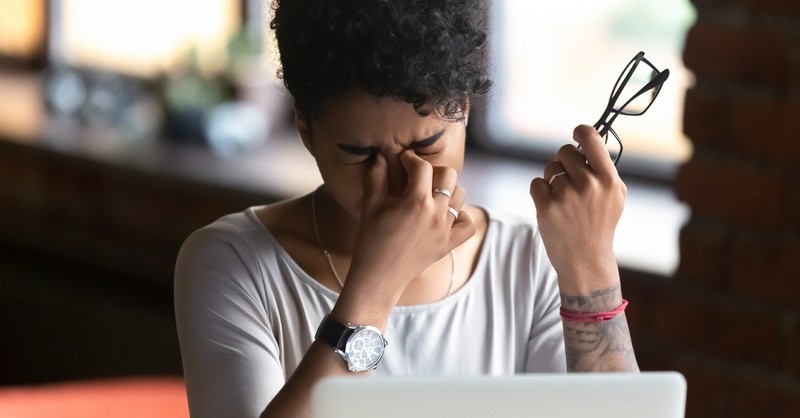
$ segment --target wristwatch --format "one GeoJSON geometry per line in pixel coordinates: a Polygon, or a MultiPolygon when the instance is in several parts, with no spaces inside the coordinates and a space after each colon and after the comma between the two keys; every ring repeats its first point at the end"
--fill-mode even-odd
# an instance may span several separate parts
{"type": "Polygon", "coordinates": [[[377,328],[365,325],[357,326],[341,324],[329,314],[322,321],[316,333],[315,339],[328,343],[345,361],[350,371],[359,372],[375,369],[383,356],[385,347],[388,343],[377,328]]]}

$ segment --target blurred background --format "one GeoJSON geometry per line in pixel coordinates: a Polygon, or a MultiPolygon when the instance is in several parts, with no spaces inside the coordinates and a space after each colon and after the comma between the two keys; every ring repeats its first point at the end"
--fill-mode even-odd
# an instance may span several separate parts
{"type": "Polygon", "coordinates": [[[265,27],[266,10],[259,1],[214,0],[188,1],[0,0],[0,249],[1,329],[9,343],[2,351],[14,359],[0,371],[0,384],[18,384],[131,374],[181,374],[180,362],[171,311],[171,272],[178,247],[187,234],[224,213],[284,196],[298,186],[270,187],[258,179],[270,173],[229,157],[256,154],[263,158],[265,141],[287,128],[288,104],[276,78],[265,27]]]}
{"type": "MultiPolygon", "coordinates": [[[[181,366],[172,310],[172,271],[179,246],[191,232],[222,215],[313,190],[321,182],[313,161],[305,152],[292,126],[291,101],[275,74],[278,60],[268,26],[270,6],[263,0],[0,0],[0,333],[3,337],[0,388],[162,375],[180,382],[181,366]]],[[[491,3],[491,64],[495,86],[489,99],[474,110],[468,132],[467,162],[461,180],[473,203],[534,217],[527,186],[579,123],[592,123],[600,116],[622,67],[640,50],[660,69],[669,68],[671,75],[652,108],[642,117],[619,117],[614,126],[626,147],[618,168],[629,187],[628,203],[615,240],[636,348],[643,370],[678,369],[689,379],[689,416],[800,416],[800,214],[800,143],[795,122],[800,116],[800,2],[778,0],[634,0],[558,1],[496,0],[491,3]]]]}

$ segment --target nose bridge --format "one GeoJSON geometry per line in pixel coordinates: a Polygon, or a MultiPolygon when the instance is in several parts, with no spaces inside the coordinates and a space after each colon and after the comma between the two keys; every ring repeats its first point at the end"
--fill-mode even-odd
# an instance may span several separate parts
{"type": "Polygon", "coordinates": [[[388,169],[387,177],[388,185],[388,189],[390,196],[401,196],[406,186],[407,178],[407,174],[400,161],[400,155],[401,150],[384,151],[384,154],[387,161],[388,169]]]}

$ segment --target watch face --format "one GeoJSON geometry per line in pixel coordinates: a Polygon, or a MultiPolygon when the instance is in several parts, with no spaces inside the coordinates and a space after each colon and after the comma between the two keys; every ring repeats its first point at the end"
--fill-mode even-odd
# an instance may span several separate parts
{"type": "Polygon", "coordinates": [[[345,348],[349,369],[352,371],[363,371],[370,370],[376,367],[383,355],[386,344],[381,334],[375,327],[364,326],[356,329],[349,339],[345,348]]]}

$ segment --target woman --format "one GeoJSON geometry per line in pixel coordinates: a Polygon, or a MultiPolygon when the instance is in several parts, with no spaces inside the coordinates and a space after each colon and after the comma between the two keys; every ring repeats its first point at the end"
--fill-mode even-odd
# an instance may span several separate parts
{"type": "Polygon", "coordinates": [[[508,374],[529,372],[637,370],[626,322],[612,240],[626,191],[597,132],[581,125],[572,134],[580,147],[566,145],[529,189],[537,208],[538,224],[468,205],[457,177],[463,166],[465,132],[471,104],[490,87],[485,75],[485,10],[480,1],[346,0],[276,0],[272,24],[281,54],[282,77],[295,102],[295,122],[304,145],[317,162],[324,184],[308,195],[226,216],[188,237],[176,266],[176,314],[192,416],[308,416],[310,388],[321,377],[339,374],[508,374]]]}

